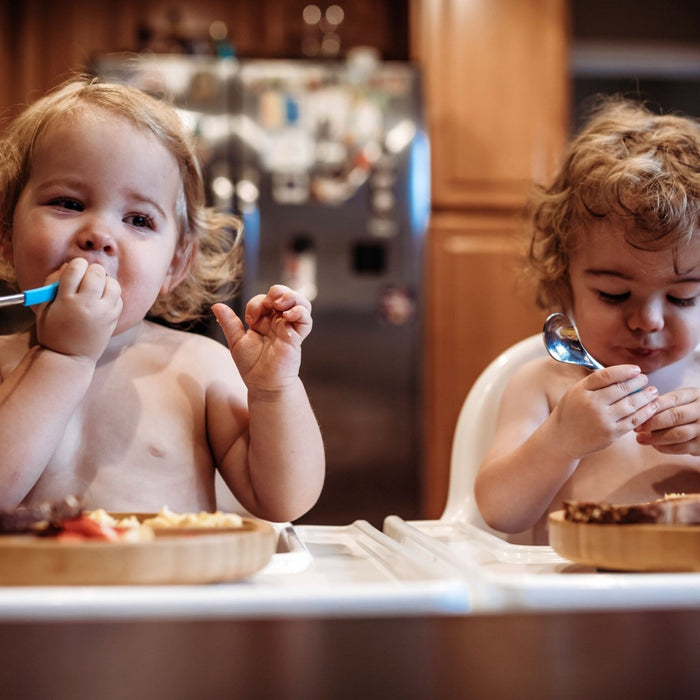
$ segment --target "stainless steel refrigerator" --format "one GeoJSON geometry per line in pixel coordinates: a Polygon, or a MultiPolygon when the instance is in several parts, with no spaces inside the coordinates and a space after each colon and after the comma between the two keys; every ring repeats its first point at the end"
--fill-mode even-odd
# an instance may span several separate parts
{"type": "MultiPolygon", "coordinates": [[[[419,70],[408,63],[378,62],[361,53],[346,61],[239,60],[181,56],[103,57],[93,65],[97,73],[173,99],[186,123],[196,133],[211,205],[240,214],[245,224],[245,273],[238,297],[231,302],[238,311],[247,299],[278,281],[302,290],[312,301],[314,327],[303,348],[301,373],[324,436],[328,473],[321,500],[300,522],[343,524],[362,518],[380,526],[384,516],[394,512],[408,518],[419,517],[422,446],[422,356],[423,246],[430,208],[430,167],[419,70]]],[[[199,330],[216,335],[214,323],[199,330]]]]}

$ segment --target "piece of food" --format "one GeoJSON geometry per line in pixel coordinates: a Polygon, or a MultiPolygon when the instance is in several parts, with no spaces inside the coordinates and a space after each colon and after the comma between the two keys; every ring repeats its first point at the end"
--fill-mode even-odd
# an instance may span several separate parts
{"type": "Polygon", "coordinates": [[[144,520],[142,524],[155,528],[234,528],[242,526],[243,521],[240,515],[232,513],[226,513],[221,511],[211,512],[202,511],[198,513],[175,513],[165,506],[154,516],[144,520]]]}
{"type": "Polygon", "coordinates": [[[61,530],[56,536],[58,540],[65,541],[98,540],[105,541],[115,541],[120,539],[120,533],[114,528],[108,525],[102,524],[86,515],[83,515],[76,518],[65,520],[62,524],[61,530]]]}
{"type": "Polygon", "coordinates": [[[243,527],[243,520],[239,514],[221,512],[175,513],[165,506],[153,516],[147,517],[132,515],[117,518],[102,508],[85,512],[76,498],[71,496],[60,501],[42,504],[37,507],[21,507],[0,512],[0,533],[11,534],[31,534],[53,537],[62,542],[91,540],[106,541],[146,541],[154,539],[156,530],[167,530],[175,534],[177,530],[195,530],[237,528],[243,527]]]}
{"type": "Polygon", "coordinates": [[[700,493],[692,494],[671,494],[659,499],[645,503],[627,504],[599,503],[568,500],[563,503],[565,519],[573,522],[603,524],[641,524],[646,523],[653,524],[700,525],[700,493]]]}
{"type": "Polygon", "coordinates": [[[82,514],[82,508],[76,498],[71,495],[64,499],[54,502],[46,502],[34,507],[27,507],[21,506],[14,509],[0,510],[0,533],[9,534],[16,534],[26,532],[50,532],[60,529],[64,520],[77,517],[82,514]]]}

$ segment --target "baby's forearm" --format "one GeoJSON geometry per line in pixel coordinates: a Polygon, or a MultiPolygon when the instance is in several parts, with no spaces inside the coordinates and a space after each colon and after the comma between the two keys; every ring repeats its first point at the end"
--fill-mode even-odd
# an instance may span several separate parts
{"type": "Polygon", "coordinates": [[[39,479],[64,435],[67,424],[88,388],[94,372],[94,363],[85,359],[61,354],[36,345],[30,350],[17,367],[0,385],[0,451],[3,457],[0,463],[0,507],[16,507],[39,479]]]}
{"type": "Polygon", "coordinates": [[[248,463],[251,486],[257,502],[257,511],[260,516],[273,521],[287,521],[300,517],[312,507],[318,498],[323,484],[325,469],[325,458],[321,433],[302,383],[298,378],[292,385],[280,391],[270,392],[249,392],[249,432],[248,463]]]}
{"type": "Polygon", "coordinates": [[[561,450],[557,441],[550,436],[548,422],[546,422],[520,445],[509,452],[493,451],[484,461],[475,481],[475,496],[481,515],[490,526],[502,532],[514,533],[523,531],[533,526],[547,510],[558,492],[575,470],[579,461],[561,450]]]}

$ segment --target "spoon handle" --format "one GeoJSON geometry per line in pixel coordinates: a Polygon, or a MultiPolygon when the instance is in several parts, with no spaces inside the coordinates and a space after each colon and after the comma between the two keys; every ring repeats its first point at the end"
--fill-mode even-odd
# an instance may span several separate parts
{"type": "Polygon", "coordinates": [[[0,307],[19,305],[29,306],[52,301],[56,296],[58,285],[58,281],[54,283],[38,288],[28,290],[17,294],[0,297],[0,307]]]}

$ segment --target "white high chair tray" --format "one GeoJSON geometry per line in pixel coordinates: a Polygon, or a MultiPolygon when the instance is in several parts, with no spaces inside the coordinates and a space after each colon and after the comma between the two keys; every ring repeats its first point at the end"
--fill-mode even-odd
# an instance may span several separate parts
{"type": "Polygon", "coordinates": [[[566,609],[575,610],[641,608],[677,608],[700,607],[700,572],[661,573],[636,572],[632,573],[598,571],[593,567],[575,563],[560,556],[550,547],[512,544],[470,523],[441,520],[423,521],[405,521],[396,515],[386,517],[383,531],[426,563],[442,569],[447,566],[460,573],[468,584],[472,612],[566,609]]]}
{"type": "Polygon", "coordinates": [[[598,571],[592,566],[577,564],[558,555],[551,547],[514,544],[506,541],[482,521],[474,499],[473,487],[479,465],[492,437],[502,394],[510,377],[523,364],[546,354],[541,334],[535,334],[513,345],[491,362],[474,383],[461,408],[455,430],[450,463],[450,480],[445,510],[439,520],[405,521],[393,514],[385,518],[383,531],[431,566],[450,567],[468,582],[472,612],[566,609],[577,610],[653,607],[657,608],[700,607],[700,573],[618,573],[598,571]]]}
{"type": "Polygon", "coordinates": [[[277,551],[263,570],[247,579],[235,582],[197,585],[61,586],[0,587],[0,620],[29,621],[46,620],[164,618],[222,618],[255,617],[461,614],[469,611],[468,586],[449,568],[446,576],[440,567],[429,565],[365,521],[360,520],[346,526],[309,526],[275,525],[278,535],[277,551]]]}

